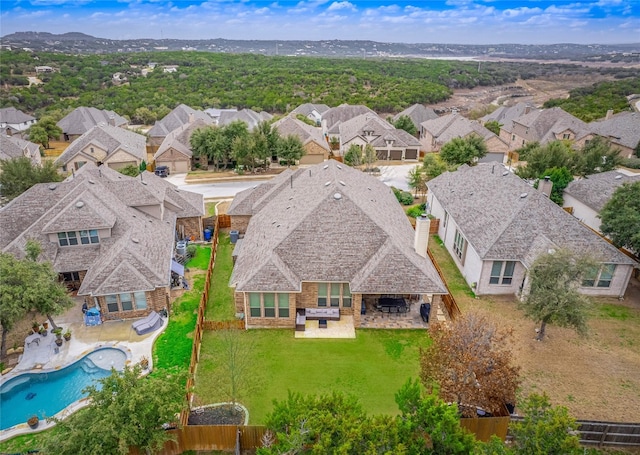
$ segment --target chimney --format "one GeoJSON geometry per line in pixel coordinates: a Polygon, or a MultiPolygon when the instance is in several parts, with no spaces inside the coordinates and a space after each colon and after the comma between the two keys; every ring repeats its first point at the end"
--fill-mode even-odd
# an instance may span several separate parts
{"type": "Polygon", "coordinates": [[[539,181],[538,188],[539,191],[548,197],[550,197],[553,185],[553,182],[551,181],[549,176],[545,176],[544,179],[539,181]]]}
{"type": "Polygon", "coordinates": [[[606,120],[610,119],[613,115],[613,111],[614,110],[610,109],[609,110],[608,109],[606,113],[605,120],[606,120]]]}
{"type": "Polygon", "coordinates": [[[195,121],[195,117],[194,113],[189,113],[188,120],[189,123],[193,123],[195,121]]]}
{"type": "Polygon", "coordinates": [[[532,106],[528,104],[526,104],[524,110],[524,115],[529,114],[527,113],[531,112],[532,106]]]}
{"type": "Polygon", "coordinates": [[[115,127],[116,126],[115,123],[115,117],[112,115],[111,115],[108,120],[108,124],[115,127]]]}
{"type": "Polygon", "coordinates": [[[416,218],[416,223],[414,239],[414,248],[416,252],[421,256],[425,258],[427,257],[427,251],[429,236],[430,224],[430,220],[426,214],[423,214],[416,218]]]}

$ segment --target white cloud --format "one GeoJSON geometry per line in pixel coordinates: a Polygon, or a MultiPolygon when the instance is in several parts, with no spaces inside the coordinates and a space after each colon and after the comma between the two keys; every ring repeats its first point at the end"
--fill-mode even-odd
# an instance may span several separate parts
{"type": "Polygon", "coordinates": [[[337,2],[334,2],[329,5],[327,9],[329,11],[347,10],[356,11],[356,9],[355,5],[348,1],[341,1],[337,2]]]}

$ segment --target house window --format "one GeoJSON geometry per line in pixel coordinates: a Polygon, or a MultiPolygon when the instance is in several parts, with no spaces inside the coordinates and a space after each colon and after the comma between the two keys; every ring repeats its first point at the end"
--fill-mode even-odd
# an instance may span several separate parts
{"type": "Polygon", "coordinates": [[[264,313],[264,317],[273,318],[275,317],[275,295],[272,293],[264,293],[263,296],[264,313]]]}
{"type": "Polygon", "coordinates": [[[289,316],[289,298],[288,294],[278,294],[278,317],[281,318],[288,318],[289,316]]]}
{"type": "Polygon", "coordinates": [[[331,286],[331,296],[330,303],[331,307],[338,307],[340,306],[341,284],[339,283],[332,283],[331,286]]]}
{"type": "Polygon", "coordinates": [[[564,132],[563,137],[564,140],[572,138],[571,137],[571,135],[567,133],[565,133],[564,132]]]}
{"type": "Polygon", "coordinates": [[[147,307],[147,301],[146,294],[143,290],[139,292],[135,292],[133,293],[135,304],[135,308],[140,310],[141,309],[146,309],[147,307]]]}
{"type": "Polygon", "coordinates": [[[64,272],[61,274],[64,282],[80,281],[79,273],[77,272],[64,272]]]}
{"type": "Polygon", "coordinates": [[[120,293],[119,296],[121,304],[122,311],[129,311],[133,310],[133,306],[132,295],[129,293],[120,293]]]}
{"type": "Polygon", "coordinates": [[[260,294],[256,293],[250,293],[249,295],[250,311],[250,316],[253,317],[261,317],[261,315],[260,294]]]}
{"type": "Polygon", "coordinates": [[[105,298],[107,309],[109,313],[118,312],[119,310],[118,304],[117,297],[116,295],[106,295],[105,298]]]}
{"type": "Polygon", "coordinates": [[[610,287],[613,276],[615,272],[616,266],[615,264],[605,264],[601,266],[603,267],[593,269],[588,272],[582,282],[582,287],[595,287],[606,288],[610,287]]]}
{"type": "Polygon", "coordinates": [[[515,266],[515,261],[493,261],[490,279],[490,284],[512,285],[512,283],[515,266]]]}
{"type": "Polygon", "coordinates": [[[327,284],[325,283],[319,283],[318,286],[318,299],[317,301],[318,307],[323,307],[327,306],[327,284]]]}
{"type": "Polygon", "coordinates": [[[343,303],[343,307],[348,308],[350,308],[352,304],[352,298],[349,285],[348,283],[344,283],[343,286],[343,298],[342,296],[343,303]]]}
{"type": "Polygon", "coordinates": [[[454,240],[453,248],[455,254],[460,260],[463,266],[464,265],[465,255],[466,257],[467,242],[458,230],[456,229],[454,240]]]}
{"type": "Polygon", "coordinates": [[[78,232],[73,231],[65,232],[58,233],[58,241],[60,246],[74,246],[79,244],[79,238],[80,240],[80,244],[86,245],[89,244],[99,244],[98,230],[83,230],[78,232]]]}
{"type": "Polygon", "coordinates": [[[515,141],[516,136],[514,135],[516,134],[512,134],[512,139],[510,140],[515,141]]]}
{"type": "Polygon", "coordinates": [[[62,233],[58,233],[58,241],[60,246],[71,246],[78,245],[78,241],[76,232],[60,232],[62,233]]]}

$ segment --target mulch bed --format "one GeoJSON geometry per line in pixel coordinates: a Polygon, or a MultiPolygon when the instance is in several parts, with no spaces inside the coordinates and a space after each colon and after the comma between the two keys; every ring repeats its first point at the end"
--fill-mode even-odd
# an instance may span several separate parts
{"type": "Polygon", "coordinates": [[[244,413],[241,409],[230,406],[219,406],[215,407],[209,407],[200,409],[196,411],[192,411],[189,416],[188,423],[190,425],[240,425],[244,424],[245,417],[244,413]]]}

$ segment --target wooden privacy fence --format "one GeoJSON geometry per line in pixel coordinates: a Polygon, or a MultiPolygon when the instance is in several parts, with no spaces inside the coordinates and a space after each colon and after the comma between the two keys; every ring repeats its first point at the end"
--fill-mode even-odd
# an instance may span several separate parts
{"type": "MultiPolygon", "coordinates": [[[[188,403],[191,403],[192,397],[192,391],[194,384],[194,380],[199,359],[203,328],[204,316],[208,300],[212,273],[215,264],[215,260],[217,252],[217,247],[219,236],[219,218],[216,218],[216,222],[211,242],[211,254],[205,278],[204,288],[198,308],[196,324],[193,335],[193,339],[192,352],[189,367],[186,388],[186,398],[188,403]]],[[[188,422],[189,410],[183,410],[180,416],[180,421],[181,425],[186,426],[188,422]]]]}
{"type": "Polygon", "coordinates": [[[427,251],[428,255],[435,267],[440,277],[444,283],[446,287],[448,294],[442,296],[442,301],[452,321],[456,319],[456,317],[460,316],[461,312],[446,282],[444,275],[431,251],[428,248],[427,251]]]}
{"type": "MultiPolygon", "coordinates": [[[[190,450],[197,451],[210,451],[214,450],[225,451],[235,450],[237,438],[241,450],[254,450],[262,446],[262,437],[268,429],[264,426],[242,426],[230,425],[208,426],[192,425],[168,431],[176,441],[167,441],[161,450],[154,452],[154,455],[178,455],[190,450]]],[[[137,448],[130,448],[130,455],[143,455],[137,448]]]]}
{"type": "Polygon", "coordinates": [[[461,418],[460,421],[461,426],[474,434],[477,440],[485,442],[489,441],[492,435],[495,435],[499,437],[504,441],[507,436],[508,428],[510,420],[510,415],[505,416],[490,417],[474,418],[461,418]]]}
{"type": "Polygon", "coordinates": [[[222,214],[218,215],[217,216],[217,227],[222,228],[230,228],[231,226],[231,219],[230,215],[222,214]]]}
{"type": "Polygon", "coordinates": [[[245,325],[244,320],[220,321],[209,321],[207,320],[203,322],[203,330],[225,330],[232,329],[245,330],[245,325]]]}

